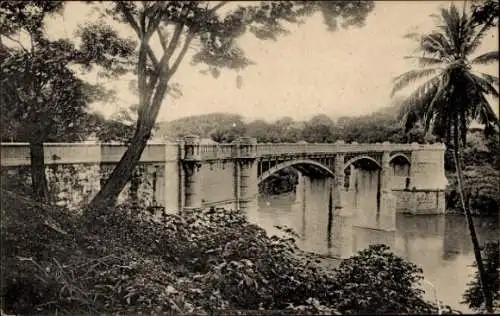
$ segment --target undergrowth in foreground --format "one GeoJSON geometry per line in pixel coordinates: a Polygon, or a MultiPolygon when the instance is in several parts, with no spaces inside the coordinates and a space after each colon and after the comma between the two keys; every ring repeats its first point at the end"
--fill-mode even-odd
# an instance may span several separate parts
{"type": "Polygon", "coordinates": [[[360,313],[433,313],[437,310],[422,298],[422,292],[416,286],[422,277],[421,270],[414,265],[392,254],[386,246],[373,246],[342,262],[338,268],[329,270],[317,264],[315,256],[300,251],[292,238],[268,237],[263,229],[249,223],[243,214],[221,209],[166,215],[160,220],[152,220],[144,210],[125,207],[88,212],[81,216],[74,215],[65,209],[37,204],[6,191],[2,191],[2,221],[1,225],[2,259],[2,310],[7,313],[30,314],[122,314],[163,314],[171,312],[181,314],[218,314],[246,310],[280,310],[276,314],[310,313],[315,314],[360,313]]]}

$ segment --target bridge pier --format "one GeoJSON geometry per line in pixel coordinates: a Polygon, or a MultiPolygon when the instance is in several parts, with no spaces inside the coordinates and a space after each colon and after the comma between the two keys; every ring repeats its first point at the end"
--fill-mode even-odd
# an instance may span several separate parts
{"type": "Polygon", "coordinates": [[[257,142],[255,138],[245,137],[241,137],[238,141],[238,155],[237,162],[239,170],[239,197],[237,197],[239,208],[242,211],[246,212],[249,219],[250,220],[257,215],[258,185],[258,175],[256,159],[256,146],[257,142]]]}
{"type": "MultiPolygon", "coordinates": [[[[396,198],[393,194],[390,186],[391,182],[390,151],[384,151],[382,155],[382,167],[380,173],[380,203],[377,216],[377,228],[388,231],[396,231],[396,198]]],[[[388,143],[384,143],[384,146],[390,144],[388,143]]]]}
{"type": "MultiPolygon", "coordinates": [[[[339,152],[335,155],[334,166],[335,177],[333,181],[332,191],[332,195],[334,203],[333,216],[333,250],[331,254],[335,257],[343,259],[348,258],[353,254],[353,214],[352,209],[344,204],[345,189],[344,188],[345,177],[344,170],[345,158],[344,154],[339,152]]],[[[341,145],[341,141],[336,144],[341,145]]]]}
{"type": "Polygon", "coordinates": [[[305,188],[304,177],[299,171],[298,173],[298,177],[297,182],[295,188],[295,202],[296,204],[300,204],[303,203],[304,199],[304,190],[305,188]]]}
{"type": "Polygon", "coordinates": [[[200,209],[202,206],[202,181],[200,169],[201,168],[200,145],[200,140],[198,136],[188,136],[184,138],[184,158],[183,163],[184,179],[184,209],[200,209]]]}
{"type": "Polygon", "coordinates": [[[447,181],[444,170],[444,158],[445,148],[444,144],[421,145],[416,143],[411,143],[411,151],[410,180],[406,189],[398,189],[393,191],[397,196],[397,211],[401,213],[416,214],[445,214],[445,192],[447,181]]]}
{"type": "Polygon", "coordinates": [[[345,157],[343,153],[339,153],[335,155],[334,170],[335,176],[333,190],[334,190],[333,194],[335,206],[335,209],[340,209],[344,207],[343,195],[345,178],[344,169],[344,161],[345,157]]]}

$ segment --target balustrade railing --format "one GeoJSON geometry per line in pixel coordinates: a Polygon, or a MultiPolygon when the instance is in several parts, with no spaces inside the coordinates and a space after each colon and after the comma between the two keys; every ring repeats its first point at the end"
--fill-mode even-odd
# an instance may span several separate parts
{"type": "Polygon", "coordinates": [[[284,154],[311,154],[315,153],[320,154],[325,154],[341,152],[343,153],[352,152],[381,152],[389,150],[392,151],[400,151],[420,149],[429,149],[429,147],[434,145],[408,144],[337,144],[333,143],[317,144],[313,143],[297,144],[293,143],[289,144],[283,143],[278,144],[274,143],[265,144],[259,143],[256,146],[256,156],[264,156],[284,154]]]}
{"type": "Polygon", "coordinates": [[[200,155],[202,160],[221,159],[226,159],[236,157],[237,147],[233,144],[212,144],[208,145],[203,143],[200,147],[200,155]]]}

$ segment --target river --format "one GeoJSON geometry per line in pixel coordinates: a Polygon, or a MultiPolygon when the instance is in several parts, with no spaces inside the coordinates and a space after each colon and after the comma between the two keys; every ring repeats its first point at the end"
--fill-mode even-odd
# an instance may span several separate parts
{"type": "MultiPolygon", "coordinates": [[[[474,271],[471,266],[474,261],[474,255],[469,233],[464,216],[457,215],[409,215],[397,214],[396,219],[396,229],[391,236],[393,250],[397,254],[416,264],[422,268],[426,282],[422,284],[428,298],[434,300],[437,294],[438,299],[455,309],[465,313],[471,312],[466,305],[460,303],[463,294],[474,271]]],[[[318,253],[327,254],[329,246],[328,235],[328,210],[329,200],[326,194],[319,189],[307,199],[297,200],[294,192],[275,196],[260,196],[256,222],[270,233],[279,232],[273,226],[287,226],[295,230],[300,236],[299,245],[302,249],[318,253]],[[325,210],[320,213],[316,210],[325,210]]],[[[495,241],[499,239],[499,226],[497,218],[475,218],[475,224],[480,242],[495,241]]],[[[360,250],[372,242],[374,238],[381,240],[372,229],[369,234],[359,230],[353,230],[353,250],[360,250]]],[[[375,203],[373,199],[368,199],[365,195],[361,214],[371,220],[375,211],[373,207],[367,210],[367,199],[375,203]]]]}

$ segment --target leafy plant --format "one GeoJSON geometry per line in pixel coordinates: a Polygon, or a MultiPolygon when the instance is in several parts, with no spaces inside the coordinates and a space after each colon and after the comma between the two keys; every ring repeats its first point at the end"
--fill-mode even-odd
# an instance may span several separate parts
{"type": "MultiPolygon", "coordinates": [[[[493,242],[489,243],[486,243],[484,250],[484,264],[487,277],[486,281],[488,290],[492,295],[494,306],[494,312],[498,313],[500,310],[500,253],[499,242],[493,242]]],[[[480,281],[477,270],[476,271],[473,280],[468,283],[468,287],[463,296],[464,299],[462,303],[467,304],[469,308],[478,311],[484,311],[484,300],[481,292],[480,281]]],[[[477,264],[472,265],[477,269],[477,264]]]]}
{"type": "Polygon", "coordinates": [[[129,41],[118,39],[116,33],[106,27],[96,28],[92,38],[79,33],[81,43],[80,48],[68,39],[51,39],[45,28],[47,19],[53,15],[62,13],[65,3],[61,1],[27,2],[1,1],[0,6],[0,61],[1,68],[0,77],[1,88],[0,90],[2,139],[30,142],[31,171],[33,194],[37,199],[46,201],[48,197],[48,190],[45,172],[43,143],[52,140],[81,140],[81,136],[86,134],[82,123],[85,119],[87,105],[95,101],[108,99],[113,93],[99,85],[93,85],[80,79],[73,66],[82,66],[87,70],[97,65],[103,68],[110,74],[120,74],[134,48],[129,41]],[[100,36],[106,39],[96,48],[91,40],[100,36]],[[27,35],[27,40],[21,41],[21,35],[27,35]]]}
{"type": "Polygon", "coordinates": [[[335,271],[335,278],[336,288],[334,296],[338,302],[336,306],[340,312],[348,314],[376,314],[395,313],[399,314],[428,313],[435,313],[437,308],[422,298],[423,291],[417,287],[423,278],[421,269],[390,252],[388,247],[383,245],[374,245],[343,261],[335,271]]]}
{"type": "Polygon", "coordinates": [[[420,277],[420,271],[415,266],[392,254],[383,246],[373,247],[342,263],[338,269],[329,269],[322,265],[317,255],[298,250],[293,237],[270,237],[259,227],[248,222],[243,213],[221,209],[213,209],[152,217],[147,210],[134,205],[88,211],[84,217],[74,215],[64,209],[37,203],[3,190],[1,239],[4,253],[2,257],[2,309],[8,313],[39,314],[166,314],[218,314],[272,311],[274,315],[355,313],[372,311],[376,313],[384,311],[422,313],[436,310],[421,298],[421,291],[415,288],[420,277]]]}

